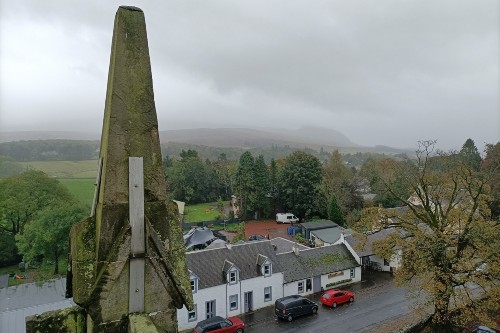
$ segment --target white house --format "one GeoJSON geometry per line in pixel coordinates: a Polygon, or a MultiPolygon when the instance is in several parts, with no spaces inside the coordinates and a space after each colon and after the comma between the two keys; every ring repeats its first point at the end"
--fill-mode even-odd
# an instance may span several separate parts
{"type": "Polygon", "coordinates": [[[185,254],[189,271],[195,307],[190,313],[185,307],[177,311],[178,325],[179,331],[195,327],[197,322],[216,315],[228,317],[237,315],[264,307],[272,305],[277,298],[283,297],[283,274],[277,259],[275,251],[269,240],[251,242],[235,245],[228,245],[222,248],[189,252],[185,254]]]}
{"type": "Polygon", "coordinates": [[[350,235],[344,237],[344,243],[356,252],[358,258],[358,262],[364,267],[379,271],[391,272],[400,267],[401,255],[394,255],[387,260],[374,254],[373,249],[373,242],[384,239],[390,234],[394,232],[397,232],[395,228],[387,228],[376,232],[363,235],[357,237],[350,235]],[[367,239],[361,241],[360,237],[367,239]]]}
{"type": "Polygon", "coordinates": [[[316,248],[312,248],[305,250],[297,250],[287,253],[277,255],[280,264],[283,268],[284,279],[283,284],[283,293],[285,296],[295,294],[306,295],[318,292],[344,284],[359,282],[361,279],[361,266],[345,244],[339,244],[316,248]]]}
{"type": "Polygon", "coordinates": [[[227,317],[238,315],[264,307],[273,306],[276,299],[293,294],[307,295],[343,284],[361,281],[360,260],[352,250],[348,244],[342,244],[312,248],[306,247],[282,238],[276,238],[272,240],[255,241],[232,245],[228,244],[224,248],[208,249],[186,253],[195,307],[190,313],[185,307],[177,311],[178,325],[179,331],[195,327],[197,322],[216,315],[227,317]]]}

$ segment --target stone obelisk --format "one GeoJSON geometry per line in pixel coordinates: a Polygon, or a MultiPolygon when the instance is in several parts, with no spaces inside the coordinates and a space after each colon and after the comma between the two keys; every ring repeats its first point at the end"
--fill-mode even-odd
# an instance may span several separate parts
{"type": "Polygon", "coordinates": [[[166,202],[166,186],[163,171],[144,12],[136,7],[119,7],[115,18],[101,145],[97,186],[91,216],[73,227],[71,234],[70,272],[73,299],[81,307],[80,320],[84,319],[87,332],[177,332],[176,310],[184,305],[192,309],[192,297],[186,263],[181,229],[175,204],[166,202]]]}

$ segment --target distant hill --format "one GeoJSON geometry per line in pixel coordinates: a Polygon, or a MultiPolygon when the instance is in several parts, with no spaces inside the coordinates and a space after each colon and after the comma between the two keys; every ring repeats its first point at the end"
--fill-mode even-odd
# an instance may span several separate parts
{"type": "Polygon", "coordinates": [[[264,147],[269,147],[274,145],[283,146],[318,148],[322,146],[335,147],[356,147],[360,146],[352,142],[343,134],[338,131],[320,128],[306,127],[294,130],[278,128],[271,130],[236,128],[226,128],[210,129],[206,128],[177,130],[159,131],[161,143],[173,142],[203,145],[217,147],[237,147],[246,149],[264,147]]]}
{"type": "Polygon", "coordinates": [[[100,140],[100,133],[73,132],[67,131],[14,131],[12,132],[0,132],[0,143],[6,142],[21,141],[44,140],[100,140]]]}
{"type": "MultiPolygon", "coordinates": [[[[271,129],[225,128],[210,129],[206,128],[160,131],[159,135],[164,151],[173,156],[183,149],[194,147],[199,151],[205,149],[207,158],[222,153],[233,156],[240,156],[242,151],[249,150],[270,157],[286,154],[296,149],[311,149],[317,151],[331,151],[337,149],[342,153],[373,153],[393,155],[403,153],[414,154],[411,151],[383,146],[367,147],[356,144],[341,132],[329,129],[314,127],[305,127],[298,129],[285,129],[281,128],[271,129]],[[280,147],[280,154],[268,151],[280,147]]],[[[28,132],[0,132],[0,155],[10,156],[18,161],[39,160],[63,160],[94,159],[99,147],[100,133],[71,132],[61,131],[56,132],[30,131],[28,132]]]]}

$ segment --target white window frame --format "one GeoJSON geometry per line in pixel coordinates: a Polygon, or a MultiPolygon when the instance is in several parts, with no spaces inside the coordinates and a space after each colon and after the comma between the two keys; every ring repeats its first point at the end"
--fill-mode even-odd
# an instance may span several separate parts
{"type": "Polygon", "coordinates": [[[229,303],[230,311],[238,310],[238,294],[234,294],[229,296],[229,303]],[[233,301],[235,305],[233,307],[232,305],[233,301]]]}
{"type": "Polygon", "coordinates": [[[268,277],[272,275],[272,266],[269,262],[269,264],[265,264],[263,267],[263,273],[264,277],[268,277]],[[267,273],[266,271],[267,268],[267,273]]]}
{"type": "Polygon", "coordinates": [[[304,293],[304,281],[299,281],[298,284],[298,292],[299,294],[304,293]]]}
{"type": "Polygon", "coordinates": [[[269,286],[264,288],[264,302],[272,301],[272,286],[269,286]],[[269,297],[266,297],[266,295],[267,293],[269,297]],[[268,290],[268,292],[265,291],[268,290]]]}
{"type": "Polygon", "coordinates": [[[228,272],[228,278],[229,284],[234,284],[238,282],[238,272],[235,270],[233,271],[228,272]],[[234,275],[234,280],[233,278],[234,275]]]}
{"type": "Polygon", "coordinates": [[[198,290],[198,280],[197,278],[194,278],[190,279],[191,290],[194,295],[198,290]]]}
{"type": "Polygon", "coordinates": [[[194,304],[193,312],[188,310],[188,322],[198,321],[197,320],[197,304],[194,304]],[[194,317],[191,318],[191,314],[194,314],[194,317]]]}
{"type": "Polygon", "coordinates": [[[355,268],[351,268],[350,271],[350,277],[351,279],[355,278],[355,268]]]}

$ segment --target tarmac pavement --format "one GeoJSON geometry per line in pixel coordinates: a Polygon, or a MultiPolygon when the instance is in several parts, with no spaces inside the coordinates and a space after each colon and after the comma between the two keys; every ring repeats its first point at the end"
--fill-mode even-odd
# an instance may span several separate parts
{"type": "MultiPolygon", "coordinates": [[[[393,278],[391,274],[386,272],[364,271],[362,274],[362,281],[354,284],[338,287],[338,289],[353,291],[357,295],[363,295],[363,294],[376,291],[377,288],[382,287],[386,284],[391,282],[393,278]]],[[[242,314],[240,317],[245,324],[246,328],[248,328],[266,321],[274,320],[275,316],[274,311],[274,305],[248,313],[242,314]]],[[[322,292],[306,296],[308,298],[319,304],[322,292]]]]}

